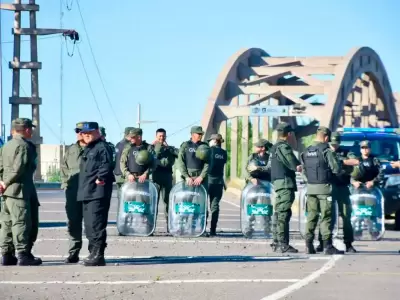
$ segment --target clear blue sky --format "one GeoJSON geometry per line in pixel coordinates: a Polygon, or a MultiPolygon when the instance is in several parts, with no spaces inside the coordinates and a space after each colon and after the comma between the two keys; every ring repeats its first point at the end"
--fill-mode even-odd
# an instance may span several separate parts
{"type": "MultiPolygon", "coordinates": [[[[242,47],[261,47],[272,56],[283,56],[346,55],[352,47],[369,46],[379,53],[387,70],[393,90],[400,91],[400,21],[398,17],[400,2],[396,0],[384,0],[377,2],[372,0],[304,1],[278,1],[256,0],[248,1],[226,0],[213,0],[191,1],[184,0],[122,1],[97,0],[93,1],[79,1],[93,48],[109,95],[122,127],[133,125],[136,120],[136,104],[141,101],[143,119],[158,120],[157,124],[143,125],[144,137],[151,141],[157,126],[165,128],[170,134],[201,119],[208,96],[220,71],[230,56],[242,47]],[[93,7],[88,3],[97,3],[93,7]]],[[[114,143],[121,139],[120,131],[104,94],[91,54],[75,0],[63,0],[69,3],[73,2],[71,12],[64,7],[64,27],[77,30],[81,36],[80,49],[105,121],[103,124],[97,110],[77,52],[71,58],[64,52],[64,137],[67,144],[74,141],[73,129],[77,121],[88,120],[98,121],[107,128],[108,139],[114,143]]],[[[45,143],[59,143],[60,126],[60,38],[39,40],[39,59],[44,65],[39,74],[40,96],[44,99],[41,107],[42,133],[45,143]]],[[[59,0],[36,1],[41,6],[37,23],[41,28],[59,28],[59,0]]],[[[10,117],[11,73],[3,63],[4,73],[4,121],[9,131],[10,117]]],[[[3,12],[1,28],[4,41],[12,41],[13,12],[3,12]]],[[[188,129],[170,137],[170,144],[178,145],[189,136],[188,129]]],[[[7,61],[12,60],[12,43],[3,43],[3,55],[7,61]]],[[[22,71],[21,81],[25,90],[30,94],[29,71],[22,71]]],[[[31,110],[28,106],[20,109],[20,116],[31,117],[31,110]]],[[[29,60],[28,43],[24,42],[22,60],[29,60]]],[[[23,25],[28,27],[28,17],[24,16],[23,25]]]]}

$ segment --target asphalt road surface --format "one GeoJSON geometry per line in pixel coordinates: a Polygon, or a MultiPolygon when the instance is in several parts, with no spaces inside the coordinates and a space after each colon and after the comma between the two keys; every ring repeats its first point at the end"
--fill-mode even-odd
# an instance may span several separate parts
{"type": "MultiPolygon", "coordinates": [[[[0,299],[205,299],[229,300],[292,299],[364,299],[398,299],[400,291],[400,256],[397,252],[400,248],[400,232],[387,231],[384,240],[377,242],[356,242],[355,246],[360,253],[335,256],[313,255],[304,255],[304,242],[296,232],[292,232],[292,245],[299,249],[301,253],[294,255],[281,255],[273,253],[265,240],[245,239],[240,232],[239,201],[236,196],[228,194],[223,199],[218,233],[218,237],[212,238],[201,237],[192,239],[171,237],[167,235],[164,216],[160,212],[154,236],[143,238],[119,236],[115,226],[116,198],[113,199],[108,226],[108,246],[106,250],[107,267],[85,267],[79,264],[73,265],[64,265],[63,260],[67,254],[68,240],[65,224],[66,218],[64,206],[65,201],[62,191],[39,191],[41,204],[40,211],[41,226],[38,240],[34,248],[34,254],[44,260],[43,265],[38,267],[0,267],[0,299]]],[[[297,215],[293,218],[291,230],[296,231],[298,227],[297,215]]],[[[87,244],[85,240],[81,257],[87,257],[87,244]]],[[[343,246],[341,242],[337,241],[339,247],[343,246]]]]}

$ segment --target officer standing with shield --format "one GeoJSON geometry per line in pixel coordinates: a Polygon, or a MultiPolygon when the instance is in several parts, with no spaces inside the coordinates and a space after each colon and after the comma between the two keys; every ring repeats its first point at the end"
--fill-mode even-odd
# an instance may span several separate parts
{"type": "Polygon", "coordinates": [[[294,154],[290,144],[295,137],[292,135],[293,129],[288,123],[283,122],[277,125],[276,129],[277,133],[277,142],[270,150],[270,156],[268,164],[271,174],[271,180],[276,194],[275,203],[275,212],[274,216],[275,220],[274,233],[274,243],[271,245],[274,251],[293,253],[297,253],[298,250],[289,245],[289,226],[292,213],[291,207],[295,199],[295,192],[297,191],[296,176],[296,171],[301,173],[301,164],[294,154]]]}
{"type": "Polygon", "coordinates": [[[125,147],[130,144],[130,139],[129,135],[130,131],[134,129],[134,127],[126,127],[124,131],[124,137],[121,141],[116,144],[115,149],[115,162],[114,173],[116,181],[117,189],[117,197],[118,201],[117,210],[117,220],[120,206],[120,195],[121,187],[124,183],[124,180],[123,175],[121,171],[120,162],[122,153],[125,147]]]}
{"type": "MultiPolygon", "coordinates": [[[[193,187],[202,185],[207,191],[207,184],[209,164],[208,162],[209,156],[209,147],[206,143],[201,141],[202,137],[204,134],[203,130],[201,126],[193,126],[191,129],[191,140],[182,143],[179,150],[177,165],[182,177],[185,181],[187,186],[193,187]]],[[[194,198],[192,196],[185,202],[192,202],[194,198]]],[[[188,216],[182,216],[180,220],[187,220],[188,216]]],[[[194,215],[193,219],[198,221],[198,215],[194,215]]],[[[203,229],[205,219],[201,221],[201,226],[203,229]]],[[[203,205],[207,203],[207,196],[204,200],[203,205]]]]}
{"type": "MultiPolygon", "coordinates": [[[[128,136],[131,143],[125,146],[120,161],[120,166],[125,182],[136,182],[141,183],[136,187],[139,189],[143,189],[143,192],[148,193],[149,189],[148,185],[141,185],[147,180],[148,180],[154,168],[154,153],[151,146],[147,142],[142,140],[143,131],[139,128],[135,128],[129,131],[128,136]]],[[[150,232],[154,224],[154,219],[156,216],[148,214],[145,218],[143,215],[143,222],[147,223],[147,231],[150,232]]],[[[137,201],[150,205],[153,203],[148,203],[150,198],[147,196],[138,195],[136,199],[137,201]]]]}
{"type": "MultiPolygon", "coordinates": [[[[258,185],[260,180],[270,182],[271,179],[269,170],[267,168],[267,164],[269,159],[269,155],[268,150],[272,145],[270,142],[264,139],[260,139],[259,141],[254,144],[255,148],[255,152],[250,155],[248,159],[246,168],[247,172],[246,181],[247,185],[250,181],[254,186],[258,185]]],[[[253,235],[254,230],[251,224],[255,221],[255,217],[252,213],[248,219],[248,225],[245,229],[245,235],[249,237],[253,235]]],[[[266,235],[270,230],[268,216],[263,216],[264,220],[264,231],[266,235]]],[[[256,204],[259,199],[256,197],[251,199],[247,199],[248,204],[256,204]]],[[[263,188],[258,187],[252,189],[252,194],[257,194],[256,191],[258,191],[258,195],[263,188]]]]}
{"type": "Polygon", "coordinates": [[[332,243],[332,230],[331,226],[332,218],[332,194],[333,174],[337,175],[340,171],[340,163],[333,151],[329,147],[328,142],[330,141],[331,131],[327,128],[322,126],[317,129],[315,142],[301,155],[303,166],[303,171],[307,180],[307,198],[306,209],[308,213],[306,227],[306,252],[309,254],[315,254],[316,252],[313,243],[316,228],[318,223],[319,215],[321,215],[320,229],[321,231],[325,253],[329,255],[336,254],[343,254],[345,253],[335,248],[332,243]]]}
{"type": "Polygon", "coordinates": [[[227,152],[221,148],[221,144],[225,141],[220,134],[212,134],[209,140],[210,152],[210,157],[208,173],[208,193],[210,201],[211,219],[210,232],[210,236],[216,236],[216,229],[219,216],[219,204],[223,194],[223,190],[225,186],[224,179],[224,167],[227,161],[227,152]]]}
{"type": "Polygon", "coordinates": [[[79,180],[80,164],[83,152],[86,144],[81,133],[83,122],[81,122],[76,124],[75,132],[76,134],[77,142],[69,146],[65,153],[61,166],[61,188],[65,190],[66,202],[65,208],[68,220],[68,231],[70,243],[69,244],[69,256],[65,259],[65,263],[77,263],[79,260],[79,253],[82,247],[82,231],[83,209],[82,202],[78,201],[77,200],[79,180]]]}
{"type": "Polygon", "coordinates": [[[83,122],[81,130],[86,146],[82,155],[80,166],[78,193],[78,201],[83,201],[83,214],[86,236],[89,241],[90,249],[90,254],[84,261],[85,266],[105,266],[104,251],[106,247],[108,216],[112,192],[113,183],[115,179],[112,166],[113,160],[108,146],[101,138],[99,127],[97,122],[83,122]]]}
{"type": "Polygon", "coordinates": [[[168,230],[168,219],[169,199],[169,195],[172,188],[173,180],[173,166],[178,155],[179,151],[174,147],[168,145],[166,141],[166,132],[164,128],[159,128],[156,132],[156,138],[152,146],[151,146],[155,154],[156,158],[155,168],[152,174],[152,178],[153,182],[157,184],[159,189],[159,200],[162,199],[164,203],[164,212],[166,220],[167,226],[167,232],[168,230]]]}
{"type": "MultiPolygon", "coordinates": [[[[338,204],[339,214],[343,221],[343,225],[344,243],[346,247],[346,252],[352,253],[356,253],[356,251],[352,244],[354,240],[353,228],[351,223],[352,207],[350,199],[350,192],[349,187],[351,179],[350,175],[353,169],[352,166],[356,165],[360,162],[355,159],[348,159],[344,152],[340,147],[341,138],[339,133],[332,133],[330,145],[332,150],[334,151],[338,159],[341,161],[342,165],[341,171],[337,174],[333,176],[332,195],[332,206],[336,203],[338,204]]],[[[323,252],[323,245],[321,231],[319,231],[319,240],[320,244],[316,249],[317,252],[323,252]]],[[[331,227],[333,231],[334,221],[338,222],[338,220],[332,220],[331,227]]]]}
{"type": "Polygon", "coordinates": [[[0,215],[1,224],[0,227],[0,244],[2,255],[1,265],[16,265],[25,266],[42,264],[42,260],[33,256],[32,251],[33,245],[37,238],[39,225],[39,203],[33,177],[36,170],[37,158],[36,146],[30,141],[32,137],[34,125],[30,119],[24,118],[17,118],[12,121],[12,139],[2,147],[1,159],[3,164],[3,175],[0,184],[0,191],[3,195],[2,207],[0,215]],[[17,257],[14,255],[17,250],[17,257]]]}

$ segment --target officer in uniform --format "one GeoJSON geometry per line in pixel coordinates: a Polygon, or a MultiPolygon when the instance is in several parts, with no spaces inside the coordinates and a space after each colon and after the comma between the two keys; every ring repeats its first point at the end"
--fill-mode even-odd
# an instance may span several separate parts
{"type": "Polygon", "coordinates": [[[272,145],[270,142],[264,139],[260,139],[259,141],[254,144],[255,148],[255,152],[250,155],[248,159],[246,168],[247,172],[246,183],[251,182],[256,186],[259,180],[270,181],[270,174],[267,169],[267,164],[269,159],[269,155],[268,150],[272,145]],[[255,161],[257,163],[251,163],[255,161]]]}
{"type": "Polygon", "coordinates": [[[116,144],[115,149],[115,162],[114,173],[116,181],[117,189],[118,204],[117,205],[117,217],[118,219],[118,215],[120,206],[120,192],[121,188],[124,183],[124,178],[123,178],[120,166],[120,162],[122,153],[125,147],[130,144],[129,132],[135,128],[133,127],[126,127],[124,133],[124,138],[116,144]]]}
{"type": "Polygon", "coordinates": [[[221,144],[225,141],[220,134],[212,134],[208,141],[209,141],[210,151],[210,157],[208,173],[208,192],[210,201],[211,219],[210,232],[210,236],[216,236],[216,230],[219,214],[219,204],[223,194],[223,190],[225,186],[224,179],[224,167],[227,161],[227,152],[221,148],[221,144]]]}
{"type": "MultiPolygon", "coordinates": [[[[247,170],[246,183],[250,182],[254,185],[258,185],[258,180],[266,181],[270,182],[271,179],[270,174],[267,168],[267,164],[269,159],[269,155],[268,150],[272,145],[270,142],[264,139],[260,139],[259,141],[254,144],[255,148],[255,152],[250,155],[247,162],[246,169],[247,170]]],[[[250,236],[252,234],[253,230],[250,225],[255,220],[255,216],[251,215],[248,221],[249,226],[246,230],[246,235],[250,236]]],[[[267,233],[270,229],[268,225],[270,224],[265,215],[265,230],[267,233]]],[[[257,198],[252,199],[248,199],[249,203],[256,204],[257,198]]],[[[260,193],[259,188],[252,189],[253,194],[257,191],[260,193]]]]}
{"type": "MultiPolygon", "coordinates": [[[[369,141],[361,141],[360,146],[361,156],[359,157],[360,165],[356,168],[352,174],[352,184],[357,190],[360,186],[364,186],[368,189],[378,185],[382,178],[383,174],[381,170],[379,161],[376,157],[371,154],[371,146],[369,141]]],[[[355,154],[351,154],[348,156],[356,158],[355,154]]]]}
{"type": "MultiPolygon", "coordinates": [[[[338,203],[339,214],[343,221],[344,242],[346,247],[346,252],[356,253],[356,251],[352,244],[354,240],[353,230],[351,222],[352,207],[350,199],[350,194],[349,187],[351,179],[350,175],[353,169],[352,165],[358,164],[358,160],[351,159],[347,159],[348,157],[340,147],[341,138],[339,133],[332,133],[330,145],[332,150],[334,151],[338,158],[342,163],[342,169],[337,175],[333,176],[332,195],[332,210],[334,210],[334,203],[338,203]]],[[[319,239],[320,245],[316,249],[317,252],[323,252],[323,246],[321,231],[319,233],[319,239]]],[[[333,230],[334,222],[332,219],[331,230],[333,230]]]]}
{"type": "Polygon", "coordinates": [[[61,167],[61,188],[65,190],[66,201],[66,205],[65,207],[68,220],[68,231],[70,243],[69,244],[69,256],[66,258],[65,263],[77,263],[79,260],[79,253],[82,247],[82,231],[83,209],[82,202],[78,202],[77,199],[78,192],[80,165],[81,158],[86,144],[81,133],[83,122],[81,122],[76,124],[75,130],[77,141],[69,146],[65,152],[61,167]]]}
{"type": "Polygon", "coordinates": [[[209,165],[207,162],[196,157],[196,152],[197,148],[201,145],[208,145],[200,140],[204,134],[203,130],[201,126],[193,126],[191,129],[191,139],[188,141],[182,143],[180,147],[178,156],[177,165],[182,177],[188,185],[198,185],[202,184],[207,189],[206,181],[207,179],[209,165]]]}
{"type": "MultiPolygon", "coordinates": [[[[135,128],[129,131],[128,136],[130,140],[130,144],[126,145],[121,156],[120,165],[122,175],[125,181],[134,182],[137,180],[140,183],[144,183],[150,176],[154,168],[155,159],[154,159],[155,155],[151,146],[146,141],[142,141],[142,129],[138,128],[135,128]]],[[[153,227],[154,221],[151,215],[143,216],[143,222],[147,223],[147,227],[153,227]]],[[[136,197],[136,201],[140,202],[148,203],[150,198],[148,196],[140,195],[136,197]]],[[[148,192],[148,185],[138,185],[138,188],[148,192]]]]}
{"type": "Polygon", "coordinates": [[[276,194],[275,205],[275,212],[274,216],[275,220],[274,233],[274,243],[271,245],[274,251],[293,253],[297,253],[298,250],[289,245],[289,229],[290,219],[292,215],[291,207],[295,199],[295,192],[297,191],[296,176],[296,171],[301,172],[301,164],[294,154],[291,145],[288,143],[293,142],[294,135],[292,135],[293,129],[288,123],[283,122],[277,125],[276,129],[277,133],[277,142],[270,150],[270,156],[268,164],[271,174],[271,180],[276,194]]]}
{"type": "Polygon", "coordinates": [[[170,192],[172,188],[173,182],[173,166],[178,155],[178,150],[174,147],[168,145],[166,141],[166,132],[164,128],[159,128],[156,132],[156,138],[151,147],[155,154],[156,158],[155,168],[152,174],[152,179],[154,183],[156,183],[159,189],[159,200],[162,199],[164,203],[164,214],[166,219],[167,227],[168,232],[168,220],[169,198],[170,192]]]}
{"type": "Polygon", "coordinates": [[[321,230],[325,254],[331,255],[334,254],[343,254],[344,252],[335,248],[332,243],[332,230],[331,226],[332,218],[332,194],[333,174],[337,175],[340,171],[340,163],[333,151],[329,147],[328,143],[332,132],[327,128],[322,126],[317,129],[316,138],[314,142],[301,156],[303,164],[303,169],[307,182],[307,202],[306,207],[308,214],[306,228],[306,252],[309,254],[315,254],[316,252],[313,243],[316,227],[318,223],[319,214],[321,214],[320,230],[321,230]]]}
{"type": "Polygon", "coordinates": [[[107,141],[106,138],[106,132],[105,127],[100,127],[99,130],[100,130],[101,138],[110,148],[110,150],[112,154],[114,165],[113,167],[115,167],[115,163],[116,153],[115,147],[113,143],[107,141]]]}
{"type": "Polygon", "coordinates": [[[97,122],[83,122],[81,130],[86,146],[81,157],[80,168],[78,191],[78,201],[83,201],[83,216],[86,236],[89,241],[89,248],[90,254],[84,261],[85,266],[105,266],[104,251],[106,247],[108,216],[114,179],[113,168],[113,160],[108,146],[101,138],[99,127],[97,122]]]}
{"type": "Polygon", "coordinates": [[[33,256],[31,251],[38,234],[39,222],[38,217],[40,204],[39,203],[33,178],[37,163],[37,154],[35,145],[28,140],[32,138],[34,125],[30,119],[24,118],[18,118],[12,121],[12,139],[3,146],[1,159],[3,163],[3,175],[0,184],[0,191],[3,195],[2,207],[0,217],[1,221],[0,230],[0,244],[2,255],[1,265],[17,265],[25,266],[42,264],[42,260],[33,256]],[[15,249],[18,254],[18,259],[15,255],[15,249]]]}

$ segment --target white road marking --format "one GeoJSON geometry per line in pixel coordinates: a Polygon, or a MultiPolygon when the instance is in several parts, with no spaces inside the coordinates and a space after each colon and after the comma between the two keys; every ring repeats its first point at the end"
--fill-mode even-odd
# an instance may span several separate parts
{"type": "Polygon", "coordinates": [[[291,283],[300,281],[298,279],[196,279],[192,280],[148,280],[126,281],[0,281],[0,284],[7,285],[5,284],[22,285],[32,285],[55,284],[78,285],[108,285],[147,284],[173,284],[196,283],[264,283],[289,282],[291,283]]]}
{"type": "Polygon", "coordinates": [[[300,289],[305,286],[312,282],[335,266],[336,261],[337,261],[343,257],[343,255],[335,255],[319,269],[308,276],[289,286],[277,292],[263,298],[260,300],[277,300],[287,296],[297,290],[300,289]]]}

